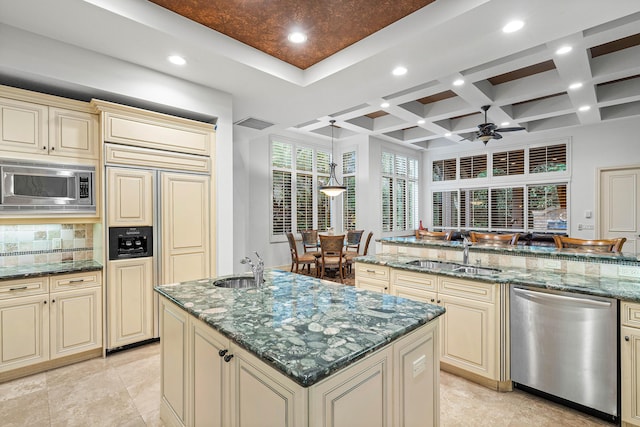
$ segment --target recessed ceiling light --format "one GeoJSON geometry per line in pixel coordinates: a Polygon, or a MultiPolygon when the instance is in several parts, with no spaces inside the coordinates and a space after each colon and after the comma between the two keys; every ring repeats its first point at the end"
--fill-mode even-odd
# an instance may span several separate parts
{"type": "Polygon", "coordinates": [[[172,63],[176,65],[184,65],[186,64],[186,60],[182,57],[178,55],[172,55],[168,57],[168,60],[172,63]]]}
{"type": "Polygon", "coordinates": [[[588,111],[592,108],[588,105],[584,105],[584,106],[579,107],[579,111],[584,112],[588,111]]]}
{"type": "Polygon", "coordinates": [[[452,136],[452,133],[448,132],[443,136],[448,137],[452,136]]]}
{"type": "Polygon", "coordinates": [[[392,72],[393,75],[397,76],[401,76],[406,74],[408,70],[404,67],[403,66],[399,66],[395,68],[394,68],[392,72]]]}
{"type": "Polygon", "coordinates": [[[507,121],[503,122],[502,121],[501,126],[507,126],[511,123],[507,121]]]}
{"type": "Polygon", "coordinates": [[[561,55],[568,53],[572,51],[572,46],[564,45],[566,46],[562,46],[556,50],[556,54],[561,55]]]}
{"type": "Polygon", "coordinates": [[[455,86],[460,86],[464,84],[464,80],[462,79],[458,79],[453,82],[454,87],[455,86]]]}
{"type": "Polygon", "coordinates": [[[380,104],[381,109],[382,108],[386,108],[390,106],[391,105],[387,102],[384,102],[380,104]]]}
{"type": "Polygon", "coordinates": [[[505,33],[511,33],[519,30],[523,28],[524,24],[524,22],[519,20],[515,20],[508,23],[503,27],[502,31],[505,33]]]}
{"type": "Polygon", "coordinates": [[[575,82],[577,83],[572,83],[569,87],[570,90],[575,90],[580,88],[584,85],[580,82],[575,82]]]}
{"type": "Polygon", "coordinates": [[[416,122],[419,124],[424,124],[425,122],[425,120],[421,119],[416,122]]]}
{"type": "Polygon", "coordinates": [[[307,35],[301,32],[291,32],[287,37],[290,42],[298,44],[303,43],[307,41],[307,35]]]}

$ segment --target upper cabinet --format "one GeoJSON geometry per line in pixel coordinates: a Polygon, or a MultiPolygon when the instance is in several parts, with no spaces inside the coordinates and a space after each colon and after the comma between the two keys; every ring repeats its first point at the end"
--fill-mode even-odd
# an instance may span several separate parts
{"type": "Polygon", "coordinates": [[[28,156],[37,160],[42,156],[61,156],[67,158],[97,160],[99,151],[98,127],[98,115],[93,113],[90,104],[12,88],[0,86],[0,149],[6,157],[15,153],[37,156],[28,156]]]}
{"type": "Polygon", "coordinates": [[[93,99],[92,103],[102,114],[102,135],[104,142],[109,142],[138,147],[205,156],[210,157],[215,136],[213,125],[163,114],[93,99]]]}

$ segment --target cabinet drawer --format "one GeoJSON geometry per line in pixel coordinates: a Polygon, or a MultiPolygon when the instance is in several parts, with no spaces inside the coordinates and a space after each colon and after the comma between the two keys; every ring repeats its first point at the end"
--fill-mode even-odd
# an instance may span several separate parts
{"type": "Polygon", "coordinates": [[[620,312],[621,323],[626,326],[640,328],[640,304],[627,302],[622,302],[621,307],[621,314],[620,312]]]}
{"type": "Polygon", "coordinates": [[[93,271],[76,273],[50,276],[51,285],[51,291],[53,292],[63,290],[76,289],[76,288],[97,286],[101,285],[101,271],[93,271]]]}
{"type": "Polygon", "coordinates": [[[0,299],[4,299],[31,295],[44,294],[48,293],[48,279],[45,275],[40,277],[18,279],[14,280],[0,281],[0,299]]]}
{"type": "Polygon", "coordinates": [[[356,273],[356,277],[365,278],[372,278],[380,280],[389,280],[390,272],[389,267],[381,266],[377,265],[360,263],[356,263],[355,266],[356,273]]]}
{"type": "Polygon", "coordinates": [[[380,280],[369,278],[356,278],[355,283],[356,288],[358,288],[376,292],[385,293],[389,293],[389,282],[385,280],[380,280]]]}
{"type": "Polygon", "coordinates": [[[469,281],[461,279],[455,279],[447,277],[439,277],[438,282],[438,292],[445,295],[457,296],[480,301],[490,302],[494,302],[496,293],[497,284],[486,283],[473,281],[469,281]]]}
{"type": "Polygon", "coordinates": [[[391,281],[393,285],[399,285],[403,287],[408,287],[420,290],[426,290],[434,292],[436,291],[436,285],[437,281],[436,277],[429,274],[398,270],[392,270],[392,277],[391,281]]]}

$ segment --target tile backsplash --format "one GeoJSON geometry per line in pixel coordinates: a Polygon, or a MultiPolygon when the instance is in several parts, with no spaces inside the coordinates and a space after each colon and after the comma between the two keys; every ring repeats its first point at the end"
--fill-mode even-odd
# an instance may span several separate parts
{"type": "Polygon", "coordinates": [[[32,264],[40,264],[79,260],[93,259],[94,241],[94,224],[34,224],[32,225],[0,225],[0,267],[11,267],[32,264]]]}

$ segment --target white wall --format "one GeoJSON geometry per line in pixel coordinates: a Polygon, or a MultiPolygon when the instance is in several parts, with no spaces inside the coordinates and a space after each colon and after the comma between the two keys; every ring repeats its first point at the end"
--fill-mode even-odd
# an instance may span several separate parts
{"type": "MultiPolygon", "coordinates": [[[[531,135],[523,134],[504,134],[504,139],[487,143],[507,147],[562,138],[570,138],[572,147],[570,155],[571,175],[570,192],[568,196],[570,221],[569,236],[581,238],[596,238],[597,219],[597,168],[604,167],[630,165],[640,165],[639,123],[636,117],[596,124],[536,133],[531,135]],[[594,225],[594,230],[578,230],[578,224],[594,225]],[[587,219],[583,216],[586,209],[592,211],[592,218],[587,219]]],[[[431,218],[428,194],[430,173],[429,162],[433,157],[445,153],[468,152],[472,151],[481,152],[484,146],[479,142],[464,142],[446,147],[428,150],[423,153],[422,175],[424,179],[421,192],[423,194],[420,214],[422,218],[431,218]]]]}

